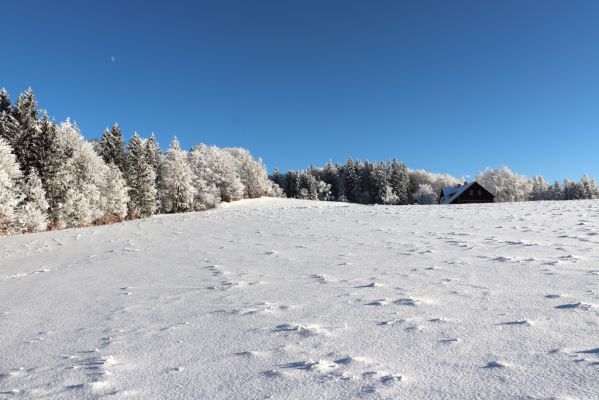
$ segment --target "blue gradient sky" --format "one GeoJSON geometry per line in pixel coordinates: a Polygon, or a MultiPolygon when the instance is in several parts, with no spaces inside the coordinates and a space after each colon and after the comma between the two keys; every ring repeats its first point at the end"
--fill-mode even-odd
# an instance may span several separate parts
{"type": "Polygon", "coordinates": [[[547,0],[457,1],[220,1],[209,2],[149,1],[2,1],[2,40],[0,56],[0,86],[6,87],[14,98],[29,85],[34,89],[42,106],[59,121],[71,115],[87,137],[98,137],[104,128],[118,120],[128,137],[135,130],[145,136],[155,131],[164,148],[175,134],[186,148],[200,142],[222,146],[244,146],[263,159],[269,168],[278,167],[283,170],[354,158],[378,160],[397,156],[411,167],[470,176],[485,168],[506,165],[526,175],[542,174],[547,178],[578,178],[583,173],[599,176],[599,2],[594,0],[560,1],[547,0]]]}

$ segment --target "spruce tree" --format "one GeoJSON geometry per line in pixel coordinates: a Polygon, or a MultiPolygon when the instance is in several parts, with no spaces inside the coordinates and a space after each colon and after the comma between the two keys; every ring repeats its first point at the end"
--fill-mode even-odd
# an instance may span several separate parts
{"type": "Polygon", "coordinates": [[[397,159],[393,159],[390,168],[389,184],[390,184],[392,191],[397,197],[398,204],[404,205],[409,204],[409,187],[410,185],[409,176],[406,165],[397,161],[397,159]]]}
{"type": "Polygon", "coordinates": [[[375,173],[375,165],[365,160],[360,183],[361,183],[360,188],[361,197],[358,201],[364,204],[373,204],[376,199],[377,191],[375,173]]]}
{"type": "Polygon", "coordinates": [[[12,147],[17,159],[21,166],[21,171],[28,171],[33,167],[37,167],[33,165],[36,162],[30,158],[30,153],[40,130],[38,119],[37,102],[33,92],[30,87],[20,95],[16,105],[12,110],[12,115],[15,129],[6,137],[12,147]]]}
{"type": "Polygon", "coordinates": [[[164,156],[154,133],[152,133],[149,139],[147,139],[145,143],[146,149],[146,155],[149,163],[155,171],[158,183],[160,181],[161,167],[164,156]]]}
{"type": "Polygon", "coordinates": [[[7,91],[4,89],[0,89],[0,139],[5,139],[9,144],[13,143],[13,139],[18,131],[18,125],[13,116],[13,111],[11,105],[11,101],[7,91]]]}
{"type": "Polygon", "coordinates": [[[126,180],[129,187],[129,199],[128,207],[130,216],[134,218],[149,216],[153,215],[157,210],[157,199],[156,176],[154,170],[148,161],[145,143],[135,132],[129,143],[127,150],[127,169],[126,180]]]}
{"type": "Polygon", "coordinates": [[[394,199],[391,195],[392,191],[389,184],[388,175],[388,171],[387,166],[384,162],[379,162],[379,164],[375,166],[374,183],[376,193],[374,201],[377,204],[389,204],[394,202],[394,199]]]}
{"type": "Polygon", "coordinates": [[[46,195],[49,206],[48,211],[51,227],[60,227],[60,212],[65,202],[67,191],[70,185],[69,169],[66,167],[72,155],[72,151],[65,147],[59,137],[58,129],[54,122],[49,120],[48,116],[44,115],[37,128],[33,136],[26,141],[30,142],[29,150],[26,154],[26,164],[30,169],[36,169],[42,182],[46,195]]]}
{"type": "Polygon", "coordinates": [[[351,157],[347,161],[345,167],[345,194],[348,201],[356,203],[361,201],[362,197],[361,178],[362,167],[360,161],[353,161],[351,157]]]}
{"type": "Polygon", "coordinates": [[[108,164],[114,164],[124,173],[126,168],[125,164],[126,160],[125,144],[120,126],[116,122],[110,130],[106,129],[103,134],[99,142],[100,154],[107,165],[108,164]]]}
{"type": "Polygon", "coordinates": [[[580,193],[580,199],[594,199],[598,198],[599,194],[598,188],[594,178],[593,179],[589,178],[585,173],[581,179],[579,183],[580,193]]]}

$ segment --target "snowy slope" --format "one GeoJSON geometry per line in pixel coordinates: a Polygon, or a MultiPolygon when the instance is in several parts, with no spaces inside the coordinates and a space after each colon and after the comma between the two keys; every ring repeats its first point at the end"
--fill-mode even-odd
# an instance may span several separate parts
{"type": "Polygon", "coordinates": [[[210,212],[171,215],[101,227],[0,238],[0,398],[17,399],[51,398],[214,399],[313,399],[317,398],[418,399],[528,398],[533,399],[599,399],[599,202],[541,202],[455,206],[380,207],[277,199],[262,199],[236,203],[210,212]]]}

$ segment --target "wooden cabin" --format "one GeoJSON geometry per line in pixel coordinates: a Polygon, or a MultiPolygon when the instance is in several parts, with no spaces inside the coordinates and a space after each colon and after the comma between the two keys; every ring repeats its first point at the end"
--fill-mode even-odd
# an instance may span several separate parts
{"type": "Polygon", "coordinates": [[[490,203],[494,202],[494,198],[495,196],[478,183],[476,181],[472,182],[466,182],[455,187],[446,187],[442,189],[439,198],[439,204],[457,204],[480,203],[490,203]]]}

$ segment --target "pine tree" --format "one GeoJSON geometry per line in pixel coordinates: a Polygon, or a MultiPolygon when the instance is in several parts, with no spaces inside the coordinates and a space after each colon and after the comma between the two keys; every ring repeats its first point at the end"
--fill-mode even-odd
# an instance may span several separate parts
{"type": "Polygon", "coordinates": [[[106,129],[103,134],[99,142],[100,154],[107,165],[108,164],[114,164],[124,173],[126,169],[125,163],[126,159],[125,145],[121,129],[119,125],[116,122],[110,130],[106,129]]]}
{"type": "Polygon", "coordinates": [[[196,190],[193,184],[193,176],[186,153],[181,150],[178,139],[174,137],[162,165],[162,173],[160,185],[160,195],[163,211],[169,213],[185,212],[192,210],[196,190]]]}
{"type": "Polygon", "coordinates": [[[130,216],[135,218],[153,215],[157,210],[157,199],[156,176],[154,170],[148,161],[145,144],[138,134],[134,133],[129,143],[127,151],[127,171],[126,178],[129,188],[129,199],[128,207],[130,216]]]}
{"type": "Polygon", "coordinates": [[[37,172],[34,168],[28,174],[22,189],[24,197],[18,209],[18,222],[20,230],[24,232],[38,232],[46,230],[48,225],[47,212],[49,207],[42,184],[37,172]]]}
{"type": "Polygon", "coordinates": [[[0,139],[0,235],[9,233],[13,231],[16,224],[16,207],[23,197],[18,186],[18,182],[22,175],[15,157],[10,146],[4,139],[0,139]]]}

